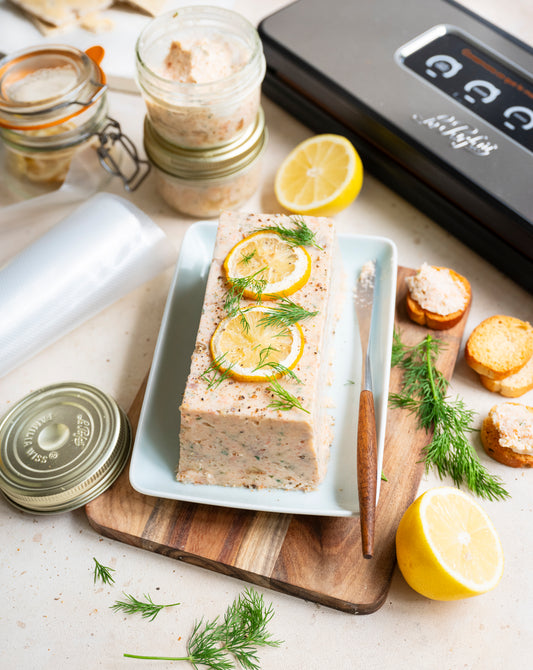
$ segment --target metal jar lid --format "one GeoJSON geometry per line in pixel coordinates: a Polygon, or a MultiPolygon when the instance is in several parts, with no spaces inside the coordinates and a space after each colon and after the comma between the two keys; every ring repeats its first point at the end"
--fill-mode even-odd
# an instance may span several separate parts
{"type": "Polygon", "coordinates": [[[51,514],[79,508],[105,491],[117,478],[125,466],[131,449],[132,435],[128,418],[113,399],[95,387],[80,383],[60,383],[35,391],[18,402],[0,421],[0,489],[11,503],[24,511],[43,514],[51,514]]]}
{"type": "Polygon", "coordinates": [[[221,146],[204,149],[182,147],[170,142],[157,133],[147,115],[144,122],[144,145],[147,156],[154,165],[164,172],[178,178],[193,181],[225,178],[242,170],[255,161],[265,148],[267,139],[264,112],[260,106],[253,124],[232,141],[221,146]]]}

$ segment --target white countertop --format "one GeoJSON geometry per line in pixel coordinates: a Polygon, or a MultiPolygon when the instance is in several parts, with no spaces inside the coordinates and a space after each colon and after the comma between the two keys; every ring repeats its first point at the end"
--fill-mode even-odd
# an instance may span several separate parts
{"type": "MultiPolygon", "coordinates": [[[[247,583],[97,535],[88,523],[83,509],[55,516],[36,516],[20,512],[0,498],[0,575],[2,588],[0,668],[23,670],[68,668],[84,669],[140,667],[188,667],[165,662],[136,661],[123,658],[123,652],[181,655],[195,619],[220,615],[247,583]],[[157,603],[181,602],[181,606],[162,611],[153,622],[116,613],[109,608],[123,593],[150,594],[157,603]],[[93,585],[93,557],[115,569],[115,586],[93,585]]],[[[419,670],[500,670],[506,662],[518,669],[530,667],[533,650],[533,581],[529,574],[533,548],[532,471],[508,468],[487,458],[475,436],[474,441],[482,462],[504,482],[512,497],[508,502],[481,502],[500,534],[506,561],[504,577],[496,590],[479,597],[452,603],[431,602],[410,589],[396,568],[386,601],[374,615],[354,616],[258,587],[276,611],[270,627],[275,637],[285,640],[279,649],[260,650],[262,668],[300,670],[327,668],[415,668],[419,670]]],[[[74,380],[94,384],[115,398],[124,409],[129,407],[149,369],[173,268],[134,291],[0,380],[0,415],[30,391],[55,382],[74,380]]],[[[395,240],[400,265],[416,267],[424,261],[450,267],[469,278],[473,289],[473,302],[466,326],[465,339],[478,322],[497,312],[533,321],[533,297],[373,177],[366,175],[362,192],[354,204],[335,218],[340,232],[379,235],[395,240]]],[[[261,187],[243,209],[257,212],[278,210],[272,187],[276,168],[291,148],[312,133],[268,99],[263,101],[270,138],[261,187]]],[[[155,195],[151,176],[137,191],[127,197],[163,228],[177,249],[192,220],[175,214],[155,195]]],[[[486,16],[531,43],[532,11],[528,1],[471,0],[467,6],[484,10],[486,16]]],[[[460,395],[477,414],[477,426],[493,404],[504,400],[482,388],[460,353],[450,393],[460,395]]],[[[120,120],[127,134],[141,147],[144,106],[138,95],[114,91],[110,93],[111,115],[120,120]]],[[[0,230],[1,263],[40,234],[44,224],[21,220],[19,229],[0,230]]],[[[233,5],[254,22],[287,3],[281,0],[258,3],[240,0],[233,5]]],[[[421,491],[441,483],[432,472],[422,480],[421,491]]],[[[124,195],[118,182],[105,190],[124,195]]],[[[533,406],[533,391],[519,400],[533,406]]]]}

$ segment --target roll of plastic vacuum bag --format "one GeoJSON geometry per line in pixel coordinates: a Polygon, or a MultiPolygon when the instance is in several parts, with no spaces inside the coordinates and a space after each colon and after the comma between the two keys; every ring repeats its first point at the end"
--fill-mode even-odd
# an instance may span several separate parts
{"type": "Polygon", "coordinates": [[[176,252],[163,231],[143,212],[123,198],[107,193],[98,193],[90,198],[8,262],[0,271],[0,377],[4,375],[129,292],[157,275],[175,261],[176,252]]]}

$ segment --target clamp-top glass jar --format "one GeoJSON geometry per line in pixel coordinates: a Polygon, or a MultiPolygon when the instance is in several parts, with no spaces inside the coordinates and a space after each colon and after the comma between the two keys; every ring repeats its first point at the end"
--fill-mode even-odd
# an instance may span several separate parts
{"type": "Polygon", "coordinates": [[[136,61],[137,81],[146,103],[149,120],[156,132],[167,141],[184,148],[202,149],[220,146],[233,141],[241,134],[248,132],[256,121],[260,103],[260,90],[266,67],[261,41],[255,28],[241,15],[230,10],[206,6],[190,6],[164,14],[150,22],[141,33],[136,44],[136,61]]]}
{"type": "Polygon", "coordinates": [[[129,189],[144,170],[134,148],[121,132],[119,124],[107,116],[106,76],[100,66],[105,51],[100,47],[93,47],[84,52],[68,45],[53,45],[25,49],[5,57],[0,62],[0,138],[5,145],[7,170],[16,179],[55,189],[65,180],[74,152],[94,141],[101,162],[108,172],[120,176],[129,189]],[[135,178],[126,178],[119,165],[120,157],[113,157],[111,149],[117,140],[131,157],[135,165],[135,178]]]}

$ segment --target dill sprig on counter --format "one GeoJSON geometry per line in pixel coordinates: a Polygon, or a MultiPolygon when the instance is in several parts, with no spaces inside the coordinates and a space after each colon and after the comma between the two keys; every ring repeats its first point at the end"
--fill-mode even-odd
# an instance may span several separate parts
{"type": "Polygon", "coordinates": [[[258,323],[264,327],[272,327],[279,326],[285,328],[299,322],[313,317],[317,315],[319,311],[311,311],[307,310],[293,301],[285,296],[280,298],[274,305],[266,307],[263,316],[258,323]]]}
{"type": "Polygon", "coordinates": [[[224,616],[222,627],[222,645],[235,657],[242,667],[252,670],[260,667],[257,655],[257,647],[268,646],[276,647],[280,645],[281,641],[274,640],[266,627],[273,617],[274,613],[272,605],[266,606],[261,595],[252,589],[246,589],[228,608],[224,616]]]}
{"type": "Polygon", "coordinates": [[[403,372],[403,385],[401,393],[390,393],[389,402],[392,407],[405,408],[416,414],[421,427],[428,431],[433,430],[432,440],[423,450],[426,472],[435,467],[441,479],[449,475],[457,487],[464,484],[476,495],[491,500],[509,498],[509,493],[504,489],[500,480],[489,473],[479,460],[477,454],[468,439],[468,434],[475,430],[471,424],[476,413],[466,407],[461,398],[452,399],[447,396],[449,383],[435,365],[442,343],[429,334],[417,345],[407,346],[402,343],[399,335],[395,330],[394,335],[391,360],[392,366],[399,366],[403,372]]]}
{"type": "Polygon", "coordinates": [[[153,621],[157,615],[162,609],[179,605],[181,603],[175,603],[164,605],[159,605],[154,603],[149,595],[144,595],[146,602],[141,601],[129,594],[123,594],[128,599],[124,601],[117,601],[111,607],[114,611],[121,612],[128,614],[134,614],[139,613],[142,617],[153,621]]]}
{"type": "Polygon", "coordinates": [[[227,609],[222,620],[217,617],[211,621],[204,622],[202,618],[194,624],[192,633],[187,643],[187,655],[178,657],[162,657],[128,654],[123,655],[128,658],[175,661],[188,661],[194,668],[203,665],[214,670],[230,670],[235,668],[234,658],[245,670],[259,670],[260,664],[257,652],[258,648],[266,646],[277,647],[282,642],[274,639],[266,628],[274,614],[272,605],[266,606],[261,595],[251,589],[246,589],[244,593],[238,596],[227,609]]]}
{"type": "Polygon", "coordinates": [[[96,580],[99,579],[105,584],[113,584],[115,581],[111,573],[115,571],[113,568],[105,566],[98,562],[94,556],[93,560],[95,564],[94,571],[93,579],[93,583],[96,583],[96,580]]]}
{"type": "Polygon", "coordinates": [[[260,228],[253,232],[262,231],[269,231],[277,233],[283,239],[293,246],[313,246],[319,249],[323,248],[317,243],[315,233],[309,228],[303,218],[291,217],[291,223],[294,223],[293,227],[289,227],[281,224],[260,228]]]}

